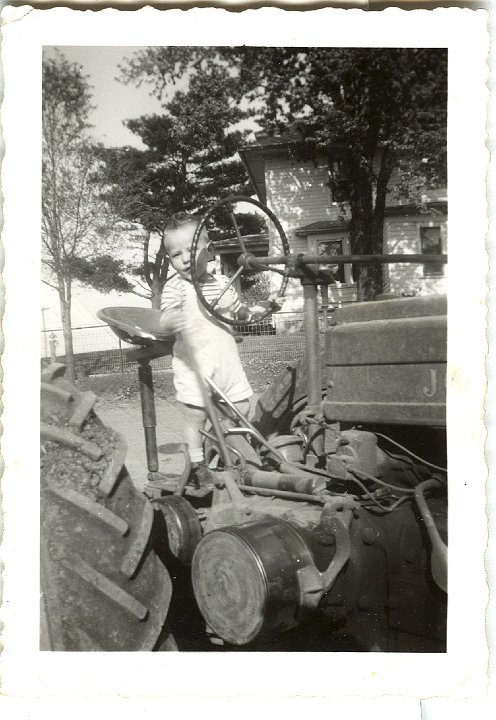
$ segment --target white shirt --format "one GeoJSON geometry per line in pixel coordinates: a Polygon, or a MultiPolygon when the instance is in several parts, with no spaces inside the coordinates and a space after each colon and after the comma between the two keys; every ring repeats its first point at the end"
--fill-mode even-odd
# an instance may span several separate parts
{"type": "MultiPolygon", "coordinates": [[[[162,311],[166,314],[168,309],[179,309],[183,312],[184,330],[203,375],[210,377],[233,402],[244,400],[251,395],[252,391],[242,367],[234,338],[228,326],[213,318],[199,302],[193,284],[178,274],[174,274],[167,282],[162,293],[161,304],[162,311]]],[[[204,407],[202,395],[194,369],[189,358],[182,332],[174,343],[173,358],[174,383],[177,394],[177,399],[184,403],[204,407]]],[[[228,281],[224,276],[205,275],[205,279],[202,283],[202,290],[206,299],[211,302],[219,296],[228,281]]],[[[215,308],[224,315],[233,317],[241,305],[234,288],[230,286],[215,308]]]]}

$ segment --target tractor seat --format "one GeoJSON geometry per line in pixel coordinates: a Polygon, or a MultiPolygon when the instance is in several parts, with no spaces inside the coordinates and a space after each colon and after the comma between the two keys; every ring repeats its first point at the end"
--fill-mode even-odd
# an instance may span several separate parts
{"type": "Polygon", "coordinates": [[[161,310],[136,307],[109,307],[98,310],[97,317],[107,323],[114,333],[121,339],[127,343],[144,346],[150,345],[159,342],[174,342],[174,334],[164,332],[161,328],[160,324],[161,310]]]}

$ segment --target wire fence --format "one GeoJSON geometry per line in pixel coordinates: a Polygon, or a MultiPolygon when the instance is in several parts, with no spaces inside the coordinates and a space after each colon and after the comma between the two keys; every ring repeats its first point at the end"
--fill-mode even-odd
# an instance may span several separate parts
{"type": "MultiPolygon", "coordinates": [[[[234,329],[239,341],[238,349],[241,359],[251,360],[256,359],[260,363],[285,362],[292,363],[304,355],[305,349],[304,320],[303,313],[279,313],[263,322],[234,329]]],[[[75,327],[72,331],[77,375],[81,377],[98,374],[128,373],[136,370],[136,362],[129,359],[129,353],[137,347],[119,340],[106,324],[97,326],[75,327]]],[[[45,330],[41,335],[41,356],[43,366],[54,361],[63,362],[65,353],[62,329],[45,330]]],[[[167,370],[171,368],[171,355],[150,361],[154,370],[167,370]]],[[[323,335],[325,322],[321,316],[320,321],[321,336],[323,335]]]]}

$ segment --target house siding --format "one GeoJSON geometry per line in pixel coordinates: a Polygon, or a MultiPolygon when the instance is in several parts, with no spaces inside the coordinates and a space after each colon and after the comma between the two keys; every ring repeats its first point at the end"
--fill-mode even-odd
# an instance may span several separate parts
{"type": "MultiPolygon", "coordinates": [[[[304,163],[292,159],[279,150],[272,154],[269,150],[265,155],[265,180],[267,204],[278,218],[287,236],[292,252],[312,252],[314,237],[310,236],[296,236],[295,231],[305,225],[323,220],[344,223],[349,220],[349,211],[341,205],[332,202],[328,181],[328,167],[325,159],[304,163]]],[[[441,225],[443,253],[447,253],[447,216],[405,216],[386,217],[384,228],[384,253],[421,253],[419,228],[424,225],[441,225]]],[[[384,266],[384,292],[401,295],[421,295],[447,292],[447,269],[445,265],[444,276],[423,276],[423,265],[403,264],[384,266]]],[[[297,280],[289,280],[282,312],[302,311],[301,283],[297,280]]],[[[356,301],[356,289],[354,285],[337,285],[329,287],[330,305],[356,301]]],[[[280,254],[282,250],[280,240],[275,229],[271,225],[269,235],[270,254],[280,254]]],[[[425,202],[446,201],[446,187],[426,192],[424,198],[425,202]]],[[[402,203],[390,193],[387,206],[397,206],[402,203]]],[[[272,289],[278,288],[280,280],[276,275],[271,275],[272,289]]]]}
{"type": "MultiPolygon", "coordinates": [[[[303,225],[319,220],[344,220],[340,206],[331,204],[331,197],[328,185],[328,174],[327,163],[323,160],[314,162],[300,163],[286,157],[266,157],[266,174],[267,204],[279,220],[287,236],[292,252],[307,252],[311,249],[308,245],[307,238],[296,236],[294,231],[303,225]]],[[[302,310],[302,292],[299,280],[290,280],[285,296],[283,311],[302,310]]],[[[273,227],[270,227],[270,254],[277,254],[281,252],[281,244],[277,233],[273,227]]],[[[274,275],[272,279],[274,289],[280,283],[274,275]]],[[[343,295],[343,291],[335,291],[335,296],[343,295]]]]}
{"type": "MultiPolygon", "coordinates": [[[[270,158],[266,159],[266,171],[267,203],[279,219],[284,229],[288,233],[304,224],[312,222],[317,219],[338,220],[342,217],[342,212],[339,206],[331,204],[330,190],[328,186],[328,174],[327,165],[324,161],[299,163],[289,158],[279,157],[270,158]]],[[[290,241],[298,242],[293,236],[290,241]]]]}
{"type": "MultiPolygon", "coordinates": [[[[385,225],[384,240],[384,253],[421,253],[420,232],[420,226],[440,226],[441,230],[442,252],[447,254],[447,222],[446,217],[431,218],[427,216],[412,218],[400,218],[387,221],[385,225]]],[[[384,290],[393,294],[420,295],[425,295],[443,293],[447,293],[447,265],[444,266],[444,274],[440,276],[423,276],[423,265],[403,264],[389,265],[384,268],[384,290]]]]}

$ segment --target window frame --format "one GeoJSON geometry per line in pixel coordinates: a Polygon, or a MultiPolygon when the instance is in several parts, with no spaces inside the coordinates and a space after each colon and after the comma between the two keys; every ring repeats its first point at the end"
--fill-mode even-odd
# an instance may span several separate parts
{"type": "MultiPolygon", "coordinates": [[[[342,232],[333,233],[331,232],[326,232],[307,236],[308,249],[309,253],[320,254],[320,244],[331,242],[340,242],[342,249],[342,255],[351,255],[351,244],[349,234],[342,232]]],[[[341,285],[346,286],[355,287],[356,283],[353,278],[352,263],[343,265],[344,271],[344,282],[338,281],[341,285]]]]}
{"type": "MultiPolygon", "coordinates": [[[[422,234],[423,230],[431,230],[437,228],[439,231],[439,255],[443,254],[444,239],[443,234],[443,225],[440,221],[439,223],[430,222],[428,223],[419,223],[417,226],[418,239],[420,251],[420,254],[433,254],[432,251],[428,252],[423,250],[422,234]]],[[[423,264],[423,278],[441,278],[445,276],[445,272],[444,263],[427,262],[423,264]],[[432,266],[438,266],[440,271],[432,271],[432,266]]]]}

